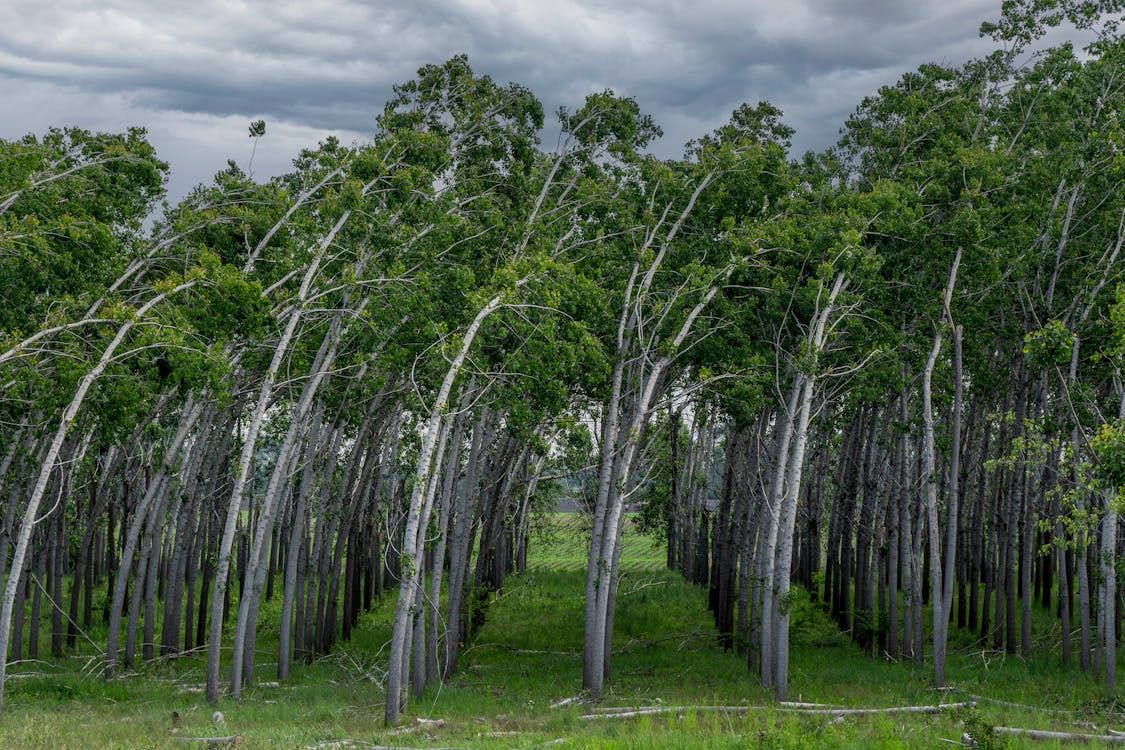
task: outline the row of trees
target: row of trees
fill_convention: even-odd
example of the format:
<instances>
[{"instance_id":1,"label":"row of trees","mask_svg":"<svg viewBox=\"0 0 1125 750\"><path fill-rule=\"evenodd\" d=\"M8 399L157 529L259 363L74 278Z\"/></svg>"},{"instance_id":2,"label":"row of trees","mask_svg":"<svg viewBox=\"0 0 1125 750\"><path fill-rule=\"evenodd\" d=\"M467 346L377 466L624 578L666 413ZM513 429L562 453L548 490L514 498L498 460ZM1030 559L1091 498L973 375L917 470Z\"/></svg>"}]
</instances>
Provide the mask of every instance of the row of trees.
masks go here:
<instances>
[{"instance_id":1,"label":"row of trees","mask_svg":"<svg viewBox=\"0 0 1125 750\"><path fill-rule=\"evenodd\" d=\"M927 65L862 103L832 150L793 161L781 113L766 103L738 108L726 125L688 145L682 160L658 160L644 151L660 130L632 101L605 91L561 112L557 147L541 148L542 106L527 88L476 75L462 56L423 69L388 101L371 142L346 146L331 139L297 156L291 174L258 183L234 165L142 229L167 172L139 130L110 136L69 129L0 144L0 388L0 556L7 576L0 616L0 654L37 656L41 610L50 608L52 653L72 649L99 616L108 624L103 666L108 677L141 658L207 649L207 699L220 697L226 648L232 696L253 682L260 604L281 596L279 674L330 649L389 586L398 590L385 684L387 721L395 724L409 697L457 671L458 651L494 590L525 561L530 521L559 475L581 479L592 520L586 587L583 687L598 697L610 675L623 507L639 497L669 541L669 562L708 585L720 632L785 697L791 580L813 588L826 544L825 595L835 616L866 646L922 660L924 598L931 603L935 679L941 684L955 590L959 626L980 628L1014 647L1017 608L1029 649L1031 601L1059 593L1065 659L1072 617L1081 624L1080 660L1087 667L1096 630L1112 681L1117 488L1123 469L1116 417L1125 417L1119 371L1125 301L1115 302L1125 224L1122 199L1121 54L1113 3L1010 3L992 32L1006 47L961 69ZM1084 55L1065 46L1028 57L1025 45L1063 18L1101 34ZM698 477L722 477L714 505Z\"/></svg>"},{"instance_id":2,"label":"row of trees","mask_svg":"<svg viewBox=\"0 0 1125 750\"><path fill-rule=\"evenodd\" d=\"M708 584L719 630L738 637L767 685L785 695L788 596L791 577L822 597L840 626L873 652L923 661L925 605L929 607L934 680L942 686L951 621L997 647L1028 654L1033 648L1032 615L1036 602L1057 614L1063 662L1073 659L1072 627L1079 629L1078 660L1087 671L1103 663L1107 689L1115 690L1116 643L1121 622L1116 570L1121 431L1125 410L1122 382L1121 253L1125 240L1121 129L1121 43L1116 24L1087 5L1051 4L1009 11L1001 23L985 27L1009 46L957 69L927 65L863 102L844 127L838 148L818 162L836 199L860 210L862 241L878 247L872 265L848 268L832 261L795 324L771 399L728 427L724 477L716 507L681 508L677 491L665 517L674 537L685 512L713 525L710 541L714 565L709 572L680 558L686 574ZM1084 57L1067 45L1027 56L1025 44L1066 17L1098 34ZM814 482L801 482L804 465L816 467ZM860 295L844 298L850 281Z\"/></svg>"}]
</instances>

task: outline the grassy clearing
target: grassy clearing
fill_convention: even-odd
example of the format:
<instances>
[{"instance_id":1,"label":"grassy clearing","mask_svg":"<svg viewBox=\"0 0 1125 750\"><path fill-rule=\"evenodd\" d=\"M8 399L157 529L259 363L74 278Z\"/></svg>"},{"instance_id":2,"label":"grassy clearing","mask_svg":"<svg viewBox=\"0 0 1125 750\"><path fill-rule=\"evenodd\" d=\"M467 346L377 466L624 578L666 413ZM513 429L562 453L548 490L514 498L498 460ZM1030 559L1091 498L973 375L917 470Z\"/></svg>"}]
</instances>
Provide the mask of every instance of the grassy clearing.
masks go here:
<instances>
[{"instance_id":1,"label":"grassy clearing","mask_svg":"<svg viewBox=\"0 0 1125 750\"><path fill-rule=\"evenodd\" d=\"M547 516L534 528L529 549L529 570L567 571L585 571L586 566L591 522L587 515L575 513L560 513ZM622 521L624 526L619 567L622 571L648 571L661 569L665 566L666 555L664 547L660 542L636 532L631 514L624 514Z\"/></svg>"},{"instance_id":2,"label":"grassy clearing","mask_svg":"<svg viewBox=\"0 0 1125 750\"><path fill-rule=\"evenodd\" d=\"M817 604L798 597L793 609L792 699L857 707L916 705L963 700L972 693L1028 707L982 702L977 710L938 715L804 716L778 711L747 669L742 657L717 646L702 592L663 570L663 551L627 528L625 577L620 585L613 675L605 698L597 705L551 705L577 695L581 677L582 598L585 546L577 517L564 516L538 535L527 575L512 579L489 606L487 623L467 649L458 678L413 702L403 730L386 730L381 724L383 696L381 682L394 597L365 617L352 640L318 663L298 667L291 680L281 685L262 684L241 699L208 706L202 701L203 655L155 662L118 681L106 684L87 668L88 657L16 665L0 730L0 748L186 748L183 738L241 734L250 748L328 748L333 740L399 747L560 748L904 748L945 746L971 726L1006 725L1076 732L1125 728L1125 707L1105 697L1091 677L1058 665L1058 657L1047 652L1027 659L990 653L966 638L947 668L954 689L940 694L929 687L929 670L869 658L838 633ZM625 720L583 720L581 715L611 707L641 706L746 706L746 715L692 709ZM263 625L258 675L271 681L277 623ZM1051 743L1011 739L1006 747L1052 747ZM225 715L225 727L213 727L210 716L215 707Z\"/></svg>"}]
</instances>

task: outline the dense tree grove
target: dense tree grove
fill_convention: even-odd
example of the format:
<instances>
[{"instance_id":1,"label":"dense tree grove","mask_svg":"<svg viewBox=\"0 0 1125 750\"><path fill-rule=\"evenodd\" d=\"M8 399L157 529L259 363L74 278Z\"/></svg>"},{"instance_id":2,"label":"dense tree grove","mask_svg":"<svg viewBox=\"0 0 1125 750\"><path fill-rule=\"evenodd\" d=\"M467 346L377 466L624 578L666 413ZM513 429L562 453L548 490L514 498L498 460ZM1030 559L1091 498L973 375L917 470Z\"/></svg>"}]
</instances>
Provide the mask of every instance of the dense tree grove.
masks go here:
<instances>
[{"instance_id":1,"label":"dense tree grove","mask_svg":"<svg viewBox=\"0 0 1125 750\"><path fill-rule=\"evenodd\" d=\"M370 142L347 145L331 139L298 154L288 175L256 182L235 164L147 223L168 172L139 130L104 135L72 128L0 143L0 563L6 583L0 616L0 651L10 660L41 655L39 619L50 618L51 654L64 655L98 618L108 626L103 668L108 679L142 659L206 649L208 700L252 685L261 604L281 600L277 676L332 649L380 596L397 596L386 668L386 721L395 723L410 697L457 671L459 650L507 575L524 566L533 515L551 506L560 477L585 501L592 522L585 593L584 688L597 698L610 676L623 511L640 501L642 522L668 541L668 564L705 588L724 645L741 650L765 686L787 696L790 604L797 595L820 598L843 630L873 654L930 663L940 687L950 629L966 630L1009 652L1032 652L1032 611L1039 606L1060 620L1061 656L1114 686L1122 591L1116 586L1120 489L1125 486L1125 128L1125 46L1117 25L1121 2L1005 1L1001 20L984 26L998 50L962 66L925 65L862 101L843 127L836 147L794 160L782 113L767 103L739 107L724 126L688 144L681 160L658 160L645 150L661 130L632 100L603 91L560 113L556 148L539 143L545 112L529 89L476 74L463 56L423 68L387 102ZM1036 46L1047 30L1064 23L1085 31L1089 46Z\"/></svg>"}]
</instances>

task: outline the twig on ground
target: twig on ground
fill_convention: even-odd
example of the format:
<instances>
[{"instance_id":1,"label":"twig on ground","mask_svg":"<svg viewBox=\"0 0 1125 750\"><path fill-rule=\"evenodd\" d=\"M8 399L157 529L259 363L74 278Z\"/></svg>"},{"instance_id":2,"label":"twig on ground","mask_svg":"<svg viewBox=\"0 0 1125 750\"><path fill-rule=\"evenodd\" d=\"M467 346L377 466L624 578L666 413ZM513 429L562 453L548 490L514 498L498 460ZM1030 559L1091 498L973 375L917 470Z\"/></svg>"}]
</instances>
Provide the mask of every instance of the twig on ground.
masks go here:
<instances>
[{"instance_id":1,"label":"twig on ground","mask_svg":"<svg viewBox=\"0 0 1125 750\"><path fill-rule=\"evenodd\" d=\"M401 727L387 731L383 734L390 735L397 735L411 733L419 730L444 727L446 722L441 719L427 719L416 716L414 725Z\"/></svg>"}]
</instances>

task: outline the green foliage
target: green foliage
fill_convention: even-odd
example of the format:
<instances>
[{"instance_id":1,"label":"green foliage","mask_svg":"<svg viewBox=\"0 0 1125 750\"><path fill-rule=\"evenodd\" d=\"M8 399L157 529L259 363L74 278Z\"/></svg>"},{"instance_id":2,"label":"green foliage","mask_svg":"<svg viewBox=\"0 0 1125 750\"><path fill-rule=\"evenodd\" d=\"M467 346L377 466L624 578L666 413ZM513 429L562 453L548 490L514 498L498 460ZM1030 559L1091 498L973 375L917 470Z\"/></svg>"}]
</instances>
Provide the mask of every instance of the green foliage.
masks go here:
<instances>
[{"instance_id":1,"label":"green foliage","mask_svg":"<svg viewBox=\"0 0 1125 750\"><path fill-rule=\"evenodd\" d=\"M1084 56L1064 44L1021 66L1007 48L961 67L926 64L861 102L831 151L790 160L791 129L769 102L737 107L726 124L688 144L682 160L660 160L644 153L661 129L635 100L605 90L558 114L563 137L557 155L539 150L543 106L527 88L476 74L463 55L423 68L386 103L372 142L346 147L333 137L297 155L290 174L261 183L233 162L145 231L143 219L162 194L165 170L140 130L102 135L71 128L0 144L0 335L6 351L36 332L58 328L0 365L0 445L8 448L12 424L47 430L124 322L134 326L82 407L71 437L90 442L82 479L91 481L110 446L158 460L188 395L226 406L255 393L272 365L277 374L254 468L260 485L315 362L335 346L318 398L346 457L357 448L358 425L376 410L401 409L395 471L408 474L419 460L419 425L480 307L497 296L503 304L482 326L450 402L471 377L478 402L503 413L502 430L567 477L571 495L588 495L598 440L587 422L608 395L613 362L623 362L627 390L658 360L666 365L657 397L690 397L745 429L797 375L817 379L818 436L834 454L839 415L910 392L935 334L953 318L965 333L965 380L981 418L967 445L993 439L986 466L1038 478L1073 426L1087 436L1100 424L1125 353L1125 287L1112 299L1122 204L1121 47L1112 13L1120 1L1011 0L989 32L1020 47L1066 20L1104 35ZM542 513L551 493L541 492L528 574L499 591L475 588L466 603L471 634L466 671L423 702L450 721L441 743L492 745L489 731L526 731L532 745L564 734L576 745L744 746L748 738L775 747L932 745L960 731L951 718L846 724L752 709L744 719L692 711L621 728L580 723L573 709L544 716L541 708L576 683L589 517ZM722 652L697 590L663 569L666 552L649 537L666 535L672 447L691 437L656 416L630 436L649 440L640 463L642 512L625 518L613 677L606 703L766 701L740 654ZM171 744L154 711L188 708L166 688L200 667L187 656L181 664L144 664L136 687L56 674L12 680L10 695L24 723L0 726L0 744L31 748L45 743L37 725L61 715L58 746ZM279 709L256 698L237 707L258 745L304 746L351 733L384 744L369 707L382 699L376 667L390 617L385 608L366 616L347 651L302 669ZM853 647L807 593L795 588L785 602L794 643L791 694L871 706L933 699L907 665L872 661ZM1066 544L1089 538L1106 488L1125 486L1125 425L1107 424L1056 471ZM980 670L977 653L950 654L957 687L1039 702L1048 693L1071 707L1089 697L1085 684L1040 653ZM1031 380L1045 412L1016 425L1006 392ZM85 729L82 712L143 717L139 729ZM937 364L935 401L944 416L952 400L952 364L944 349ZM809 335L837 279L844 280L821 344ZM955 253L964 259L949 311L942 308L941 291ZM1000 714L983 708L968 732L982 745ZM686 340L672 342L696 303L718 287ZM854 627L876 637L887 627L882 612L872 621L856 613ZM345 469L321 478L326 493L344 492ZM275 638L276 603L264 611L263 637ZM28 479L14 470L0 481L17 495ZM143 304L193 282L138 319ZM62 497L71 528L79 526L78 504ZM1076 372L1059 378L1082 342ZM263 138L265 121L255 121L247 135Z\"/></svg>"},{"instance_id":2,"label":"green foliage","mask_svg":"<svg viewBox=\"0 0 1125 750\"><path fill-rule=\"evenodd\" d=\"M1032 366L1037 367L1056 367L1065 368L1070 361L1076 335L1068 330L1064 324L1054 319L1038 330L1030 332L1025 336L1023 352Z\"/></svg>"},{"instance_id":3,"label":"green foliage","mask_svg":"<svg viewBox=\"0 0 1125 750\"><path fill-rule=\"evenodd\" d=\"M1125 488L1125 422L1120 422L1112 425L1103 423L1100 431L1089 443L1097 459L1097 473L1107 486L1119 490Z\"/></svg>"},{"instance_id":4,"label":"green foliage","mask_svg":"<svg viewBox=\"0 0 1125 750\"><path fill-rule=\"evenodd\" d=\"M1119 0L1005 0L1002 4L1002 16L998 21L982 23L980 30L981 36L989 36L996 40L1017 44L1017 50L1040 38L1066 21L1081 29L1096 29L1103 38L1114 35L1119 25L1119 14L1125 11L1125 4Z\"/></svg>"},{"instance_id":5,"label":"green foliage","mask_svg":"<svg viewBox=\"0 0 1125 750\"><path fill-rule=\"evenodd\" d=\"M793 586L790 591L788 606L790 617L790 638L795 647L804 647L819 648L843 645L847 640L811 593L798 586ZM877 632L878 624L866 623L865 627L871 628ZM861 613L857 611L853 614L858 617Z\"/></svg>"},{"instance_id":6,"label":"green foliage","mask_svg":"<svg viewBox=\"0 0 1125 750\"><path fill-rule=\"evenodd\" d=\"M1006 738L996 732L993 726L981 718L979 711L971 709L964 712L963 720L965 727L965 733L971 742L971 746L980 750L999 750L1008 746Z\"/></svg>"},{"instance_id":7,"label":"green foliage","mask_svg":"<svg viewBox=\"0 0 1125 750\"><path fill-rule=\"evenodd\" d=\"M185 320L197 334L207 341L218 341L236 337L252 340L262 336L271 320L268 300L263 296L261 282L249 279L234 267L226 265L220 265L208 270L206 282L198 286L190 300L185 300L182 304Z\"/></svg>"},{"instance_id":8,"label":"green foliage","mask_svg":"<svg viewBox=\"0 0 1125 750\"><path fill-rule=\"evenodd\" d=\"M486 582L475 586L469 590L467 598L467 620L469 637L473 637L486 623L490 606L493 600L494 590Z\"/></svg>"},{"instance_id":9,"label":"green foliage","mask_svg":"<svg viewBox=\"0 0 1125 750\"><path fill-rule=\"evenodd\" d=\"M156 157L143 129L135 128L119 134L95 133L76 128L52 129L41 138L29 135L17 141L0 141L0 259L0 332L36 326L39 322L60 312L60 305L79 307L101 293L131 258L142 221L156 200L162 196L167 165Z\"/></svg>"},{"instance_id":10,"label":"green foliage","mask_svg":"<svg viewBox=\"0 0 1125 750\"><path fill-rule=\"evenodd\" d=\"M639 106L633 98L621 97L609 90L588 95L582 107L572 113L565 107L559 108L558 117L562 130L595 154L603 149L608 154L627 163L639 159L639 153L651 140L660 136L662 132L651 116L641 113Z\"/></svg>"}]
</instances>

